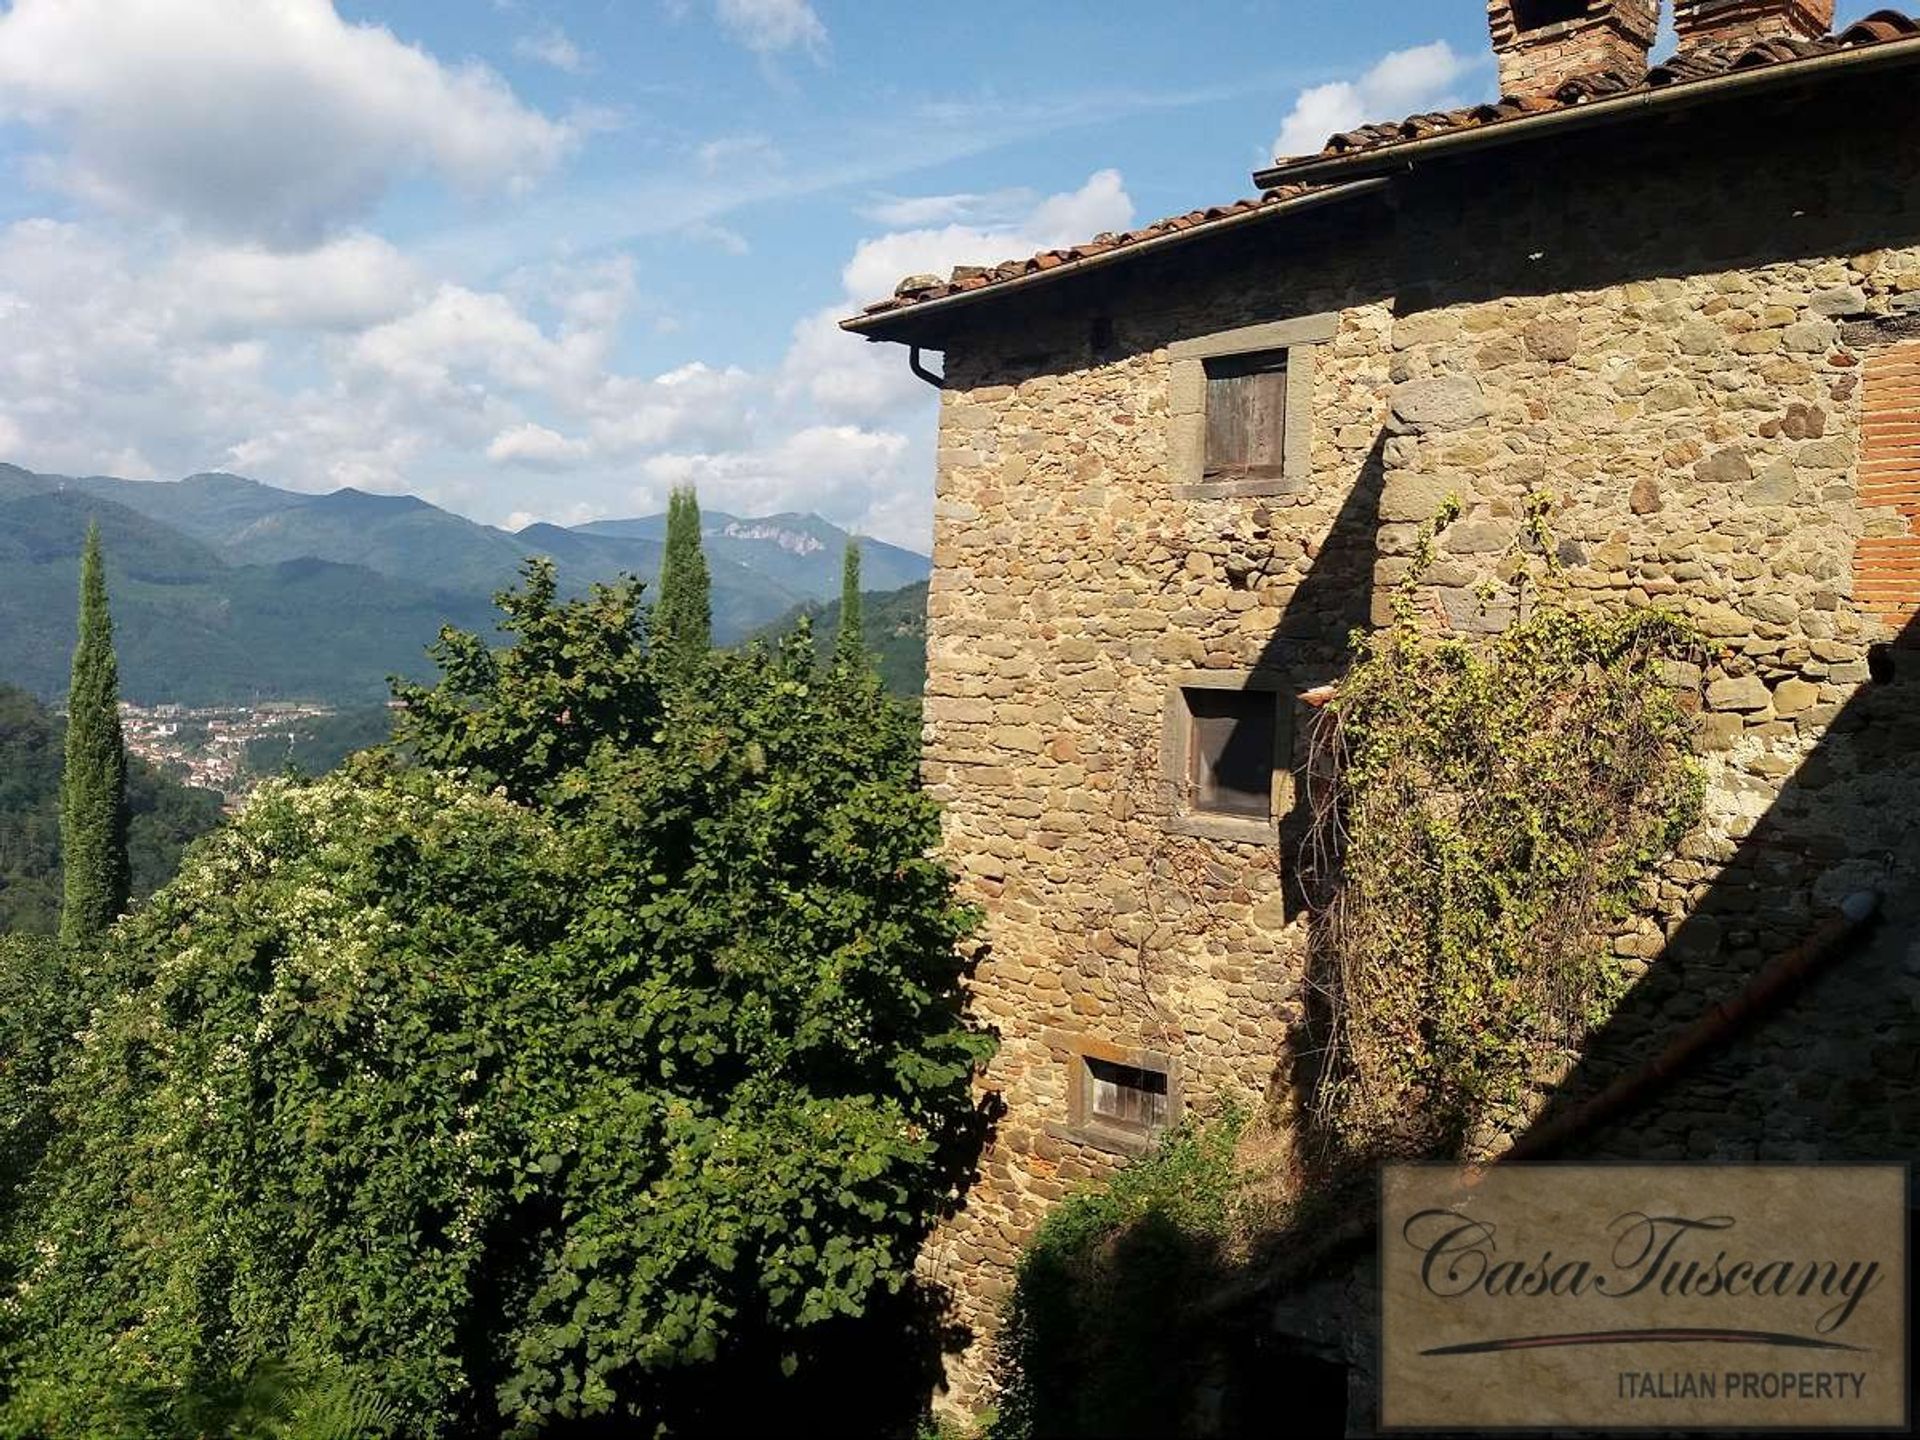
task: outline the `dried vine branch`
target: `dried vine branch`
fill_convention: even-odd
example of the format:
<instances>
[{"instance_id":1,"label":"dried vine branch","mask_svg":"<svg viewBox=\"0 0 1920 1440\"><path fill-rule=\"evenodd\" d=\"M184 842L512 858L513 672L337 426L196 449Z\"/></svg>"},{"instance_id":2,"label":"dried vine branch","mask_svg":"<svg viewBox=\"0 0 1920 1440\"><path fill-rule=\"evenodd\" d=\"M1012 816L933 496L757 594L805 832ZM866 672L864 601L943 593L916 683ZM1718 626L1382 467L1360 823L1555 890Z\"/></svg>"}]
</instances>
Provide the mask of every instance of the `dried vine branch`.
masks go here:
<instances>
[{"instance_id":1,"label":"dried vine branch","mask_svg":"<svg viewBox=\"0 0 1920 1440\"><path fill-rule=\"evenodd\" d=\"M1452 1154L1470 1148L1493 1119L1515 1107L1543 1063L1577 1045L1623 994L1626 978L1605 942L1699 813L1703 782L1691 754L1691 718L1667 676L1667 661L1695 654L1698 642L1683 621L1658 611L1594 617L1538 597L1510 629L1477 645L1420 626L1415 595L1446 512L1423 536L1415 566L1397 596L1395 623L1356 641L1360 657L1314 724L1309 784L1310 832L1301 876L1312 915L1320 1067L1312 1114L1332 1158Z\"/></svg>"}]
</instances>

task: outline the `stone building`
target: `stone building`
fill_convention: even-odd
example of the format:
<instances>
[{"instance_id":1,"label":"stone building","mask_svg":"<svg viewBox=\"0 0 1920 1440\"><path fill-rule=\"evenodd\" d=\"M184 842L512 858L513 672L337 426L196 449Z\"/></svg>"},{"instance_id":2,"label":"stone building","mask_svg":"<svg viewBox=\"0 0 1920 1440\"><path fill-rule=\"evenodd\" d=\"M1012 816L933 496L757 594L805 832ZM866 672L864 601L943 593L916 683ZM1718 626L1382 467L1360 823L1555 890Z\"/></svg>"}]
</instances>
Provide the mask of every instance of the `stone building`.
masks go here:
<instances>
[{"instance_id":1,"label":"stone building","mask_svg":"<svg viewBox=\"0 0 1920 1440\"><path fill-rule=\"evenodd\" d=\"M1887 11L1834 35L1833 0L1677 0L1678 54L1651 66L1660 0L1493 0L1489 14L1504 96L1497 103L1363 129L1256 174L1261 196L1021 261L910 280L846 328L944 357L926 716L926 780L946 809L946 849L989 921L976 1003L1004 1041L987 1079L1006 1109L967 1208L927 1255L975 1332L990 1332L1022 1240L1068 1189L1124 1163L1186 1109L1283 1093L1296 1069L1307 948L1290 841L1307 714L1297 696L1339 677L1352 627L1383 619L1383 590L1406 573L1417 531L1452 494L1466 505L1427 577L1436 624L1487 632L1512 617L1483 583L1511 572L1528 497L1545 491L1567 583L1584 604L1669 607L1693 617L1714 651L1698 677L1708 816L1615 951L1646 974L1568 1089L1623 1073L1799 943L1850 894L1877 893L1885 917L1818 981L1652 1103L1578 1140L1581 1154L1788 1159L1908 1156L1920 1127L1920 948L1915 948L1920 631L1920 23ZM1361 1283L1337 1275L1274 1302L1273 1324L1348 1370L1358 1428L1370 1394ZM954 1369L963 1398L978 1382L977 1350Z\"/></svg>"}]
</instances>

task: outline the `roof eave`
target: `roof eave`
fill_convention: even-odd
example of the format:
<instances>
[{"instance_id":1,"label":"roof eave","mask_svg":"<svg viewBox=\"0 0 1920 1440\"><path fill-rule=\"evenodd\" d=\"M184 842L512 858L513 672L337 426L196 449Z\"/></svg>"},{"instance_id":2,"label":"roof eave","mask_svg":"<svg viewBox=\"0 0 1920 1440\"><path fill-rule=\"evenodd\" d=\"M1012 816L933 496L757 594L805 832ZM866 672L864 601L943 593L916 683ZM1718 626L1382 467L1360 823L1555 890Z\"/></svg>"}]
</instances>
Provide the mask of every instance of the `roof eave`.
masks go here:
<instances>
[{"instance_id":1,"label":"roof eave","mask_svg":"<svg viewBox=\"0 0 1920 1440\"><path fill-rule=\"evenodd\" d=\"M1405 172L1428 160L1451 157L1462 152L1523 143L1544 134L1559 134L1626 120L1654 110L1669 111L1766 88L1779 88L1840 72L1852 73L1920 61L1919 36L1672 85L1661 89L1594 99L1566 108L1341 155L1273 166L1255 173L1254 182L1265 189L1280 184L1329 184L1383 177Z\"/></svg>"},{"instance_id":2,"label":"roof eave","mask_svg":"<svg viewBox=\"0 0 1920 1440\"><path fill-rule=\"evenodd\" d=\"M841 329L873 340L926 343L915 336L960 311L974 308L983 303L1024 294L1036 287L1210 237L1261 221L1281 218L1384 190L1387 183L1384 179L1361 179L1284 201L1115 248L1037 272L987 284L968 291L850 318L840 322Z\"/></svg>"}]
</instances>

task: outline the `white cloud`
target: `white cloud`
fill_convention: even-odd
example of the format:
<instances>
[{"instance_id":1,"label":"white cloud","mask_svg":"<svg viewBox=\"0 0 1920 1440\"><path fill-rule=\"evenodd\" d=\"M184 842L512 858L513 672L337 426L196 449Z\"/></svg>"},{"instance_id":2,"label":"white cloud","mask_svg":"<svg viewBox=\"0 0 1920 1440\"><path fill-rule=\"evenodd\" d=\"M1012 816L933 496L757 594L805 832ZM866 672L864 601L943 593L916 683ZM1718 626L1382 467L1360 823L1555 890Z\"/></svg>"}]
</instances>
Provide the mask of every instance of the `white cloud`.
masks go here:
<instances>
[{"instance_id":1,"label":"white cloud","mask_svg":"<svg viewBox=\"0 0 1920 1440\"><path fill-rule=\"evenodd\" d=\"M760 373L698 360L637 374L619 358L629 333L661 319L626 257L542 260L488 282L454 280L431 249L409 254L366 230L337 231L299 247L109 217L0 226L0 458L55 472L174 476L219 467L296 488L411 492L482 518L567 522L656 509L673 483L699 483L707 504L741 514L810 509L887 540L923 547L928 539L936 394L909 373L902 353L843 334L836 321L907 271L1024 254L1132 223L1132 205L1118 173L1101 172L1058 196L889 197L887 216L935 222L872 235L848 258L838 296L796 324L783 363Z\"/></svg>"},{"instance_id":2,"label":"white cloud","mask_svg":"<svg viewBox=\"0 0 1920 1440\"><path fill-rule=\"evenodd\" d=\"M582 75L591 67L588 58L564 31L556 26L519 37L514 44L514 52L519 58L546 65L572 75Z\"/></svg>"},{"instance_id":3,"label":"white cloud","mask_svg":"<svg viewBox=\"0 0 1920 1440\"><path fill-rule=\"evenodd\" d=\"M345 236L307 252L293 253L252 246L196 248L178 254L165 281L174 284L209 333L291 330L351 331L384 321L403 311L415 294L420 281L413 263L385 240L365 233Z\"/></svg>"},{"instance_id":4,"label":"white cloud","mask_svg":"<svg viewBox=\"0 0 1920 1440\"><path fill-rule=\"evenodd\" d=\"M1374 121L1397 120L1414 113L1459 105L1456 87L1483 67L1480 59L1460 56L1445 40L1388 54L1356 81L1338 81L1308 89L1300 94L1273 146L1273 153L1282 158L1320 153L1329 138Z\"/></svg>"},{"instance_id":5,"label":"white cloud","mask_svg":"<svg viewBox=\"0 0 1920 1440\"><path fill-rule=\"evenodd\" d=\"M574 139L572 129L523 105L496 74L474 63L452 68L376 25L346 23L326 0L18 0L0 15L0 114L46 130L63 152L33 173L94 202L126 212L157 213L224 233L297 248L371 209L396 179L427 171L464 190L523 185L552 168Z\"/></svg>"},{"instance_id":6,"label":"white cloud","mask_svg":"<svg viewBox=\"0 0 1920 1440\"><path fill-rule=\"evenodd\" d=\"M575 466L590 458L591 450L585 442L567 437L549 428L530 422L524 422L497 435L488 447L487 458L497 464L517 464L540 469L560 469Z\"/></svg>"},{"instance_id":7,"label":"white cloud","mask_svg":"<svg viewBox=\"0 0 1920 1440\"><path fill-rule=\"evenodd\" d=\"M800 48L818 55L824 50L828 38L826 28L807 0L715 0L716 15L723 29L739 42L755 52L767 55Z\"/></svg>"},{"instance_id":8,"label":"white cloud","mask_svg":"<svg viewBox=\"0 0 1920 1440\"><path fill-rule=\"evenodd\" d=\"M915 273L945 274L956 264L991 263L1085 241L1101 231L1125 229L1133 223L1134 207L1117 170L1095 172L1082 187L1037 201L1028 193L1024 211L998 224L947 224L895 231L863 240L843 270L844 297L798 321L782 369L780 392L790 403L803 405L830 421L898 430L906 427L902 417L925 411L934 393L910 371L897 347L874 345L841 331L838 321L865 301L891 293L900 279ZM990 195L890 199L881 213L898 217L1008 214L1019 191Z\"/></svg>"},{"instance_id":9,"label":"white cloud","mask_svg":"<svg viewBox=\"0 0 1920 1440\"><path fill-rule=\"evenodd\" d=\"M895 228L918 228L956 223L977 225L1011 223L1032 207L1036 198L1031 190L1009 189L990 193L966 193L913 197L890 196L875 202L861 212L865 218Z\"/></svg>"},{"instance_id":10,"label":"white cloud","mask_svg":"<svg viewBox=\"0 0 1920 1440\"><path fill-rule=\"evenodd\" d=\"M796 509L843 515L865 515L874 496L907 482L903 469L912 449L906 435L851 426L813 426L796 431L764 447L695 453L668 452L650 457L640 468L650 484L644 494L662 497L675 486L692 485L700 491L703 503L735 513L764 514Z\"/></svg>"},{"instance_id":11,"label":"white cloud","mask_svg":"<svg viewBox=\"0 0 1920 1440\"><path fill-rule=\"evenodd\" d=\"M891 294L896 284L908 275L922 273L946 274L955 264L988 264L1079 243L1103 231L1127 229L1133 222L1134 206L1117 169L1097 172L1078 190L1048 197L1015 224L995 226L957 224L897 231L862 242L842 273L850 298L868 300Z\"/></svg>"}]
</instances>

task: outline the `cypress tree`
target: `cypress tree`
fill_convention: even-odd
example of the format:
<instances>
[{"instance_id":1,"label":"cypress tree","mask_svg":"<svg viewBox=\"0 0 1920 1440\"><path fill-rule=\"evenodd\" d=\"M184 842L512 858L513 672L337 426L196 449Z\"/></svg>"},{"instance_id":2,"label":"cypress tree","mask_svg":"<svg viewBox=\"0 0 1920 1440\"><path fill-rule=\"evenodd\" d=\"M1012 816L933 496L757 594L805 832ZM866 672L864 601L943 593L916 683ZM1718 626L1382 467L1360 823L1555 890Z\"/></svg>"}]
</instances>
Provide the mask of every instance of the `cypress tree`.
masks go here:
<instances>
[{"instance_id":1,"label":"cypress tree","mask_svg":"<svg viewBox=\"0 0 1920 1440\"><path fill-rule=\"evenodd\" d=\"M708 652L711 644L710 575L702 548L700 511L693 488L677 489L670 495L665 549L660 576L660 595L654 611L654 634L677 670L687 670Z\"/></svg>"},{"instance_id":2,"label":"cypress tree","mask_svg":"<svg viewBox=\"0 0 1920 1440\"><path fill-rule=\"evenodd\" d=\"M849 536L844 555L841 606L835 649L836 662L843 665L864 664L865 658L863 608L861 590L861 556L857 538Z\"/></svg>"},{"instance_id":3,"label":"cypress tree","mask_svg":"<svg viewBox=\"0 0 1920 1440\"><path fill-rule=\"evenodd\" d=\"M87 944L105 931L124 910L130 890L126 788L127 764L118 709L118 676L97 522L89 527L81 568L78 640L72 664L61 793L61 831L64 880L61 939L68 944Z\"/></svg>"}]
</instances>

